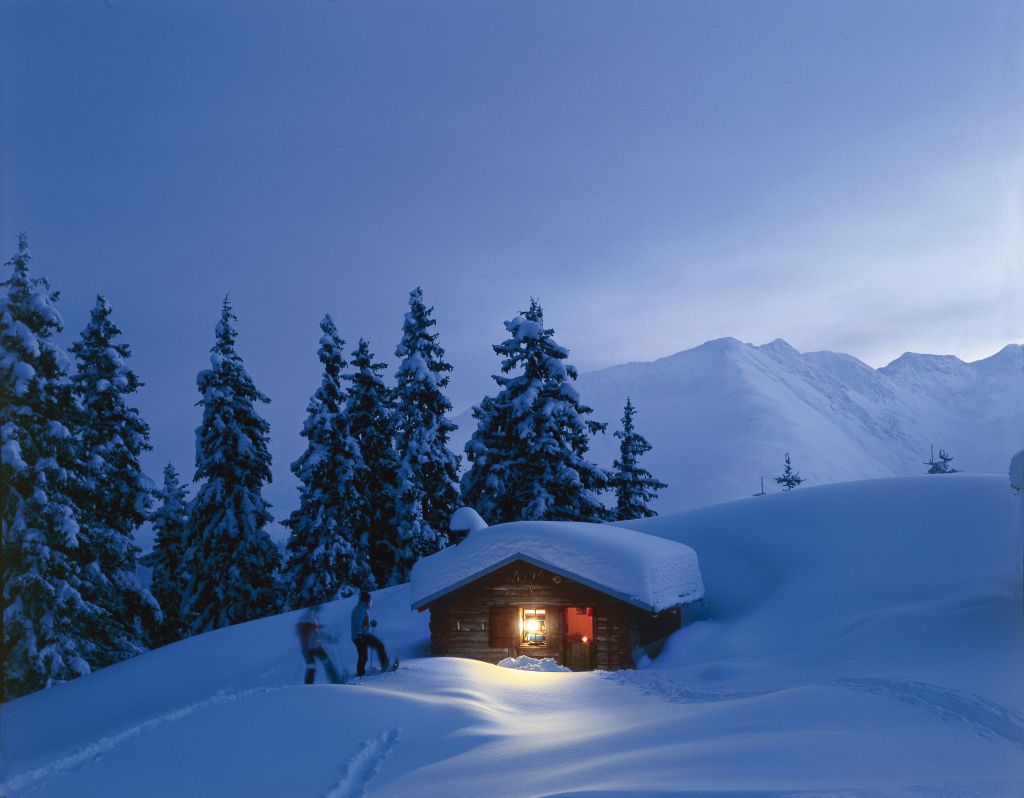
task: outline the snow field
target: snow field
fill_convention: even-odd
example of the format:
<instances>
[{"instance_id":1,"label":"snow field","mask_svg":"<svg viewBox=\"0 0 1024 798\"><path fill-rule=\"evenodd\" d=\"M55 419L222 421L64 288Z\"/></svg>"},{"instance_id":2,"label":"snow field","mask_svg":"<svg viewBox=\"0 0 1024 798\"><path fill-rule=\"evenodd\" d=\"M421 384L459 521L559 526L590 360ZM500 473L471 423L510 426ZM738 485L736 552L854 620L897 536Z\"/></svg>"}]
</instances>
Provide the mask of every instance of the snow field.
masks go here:
<instances>
[{"instance_id":1,"label":"snow field","mask_svg":"<svg viewBox=\"0 0 1024 798\"><path fill-rule=\"evenodd\" d=\"M411 612L408 585L378 592L372 610L388 648L403 659L399 671L341 685L303 686L292 613L205 634L1 707L5 765L0 793L7 796L211 795L226 796L645 796L912 798L939 796L1017 798L1024 793L1024 630L1020 577L1021 501L1002 478L957 475L886 480L811 488L630 524L634 528L684 542L697 552L707 590L708 620L683 628L648 669L608 674L529 672L465 660L426 657L427 616ZM353 666L354 652L344 635L352 599L324 607L324 620L339 633L339 665Z\"/></svg>"}]
</instances>

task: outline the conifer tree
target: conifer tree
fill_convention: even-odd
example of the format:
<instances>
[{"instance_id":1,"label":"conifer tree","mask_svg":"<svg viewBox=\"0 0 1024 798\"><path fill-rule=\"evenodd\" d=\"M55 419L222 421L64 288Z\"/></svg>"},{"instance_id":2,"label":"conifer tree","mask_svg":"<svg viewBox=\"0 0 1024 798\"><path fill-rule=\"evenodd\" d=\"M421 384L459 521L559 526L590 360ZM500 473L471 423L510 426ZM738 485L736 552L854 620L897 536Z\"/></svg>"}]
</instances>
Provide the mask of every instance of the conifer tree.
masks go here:
<instances>
[{"instance_id":1,"label":"conifer tree","mask_svg":"<svg viewBox=\"0 0 1024 798\"><path fill-rule=\"evenodd\" d=\"M326 314L320 325L322 333L318 355L323 367L323 381L309 401L306 420L301 433L308 441L304 454L290 466L300 481L300 505L285 522L290 529L284 578L291 608L305 607L331 600L340 592L345 595L370 583L367 541L353 523L360 505L359 482L365 469L358 444L349 433L344 409L346 397L342 382L342 372L347 366L343 353L344 341L340 339L332 318Z\"/></svg>"},{"instance_id":2,"label":"conifer tree","mask_svg":"<svg viewBox=\"0 0 1024 798\"><path fill-rule=\"evenodd\" d=\"M131 352L127 344L117 340L121 333L111 319L111 307L103 296L98 296L87 325L71 349L78 363L72 384L81 414L78 426L79 468L75 500L81 512L82 544L78 550L86 581L85 594L106 611L108 621L96 639L98 659L91 664L101 667L144 652L149 636L159 622L160 610L152 594L137 580L136 571L139 550L133 534L145 520L155 486L141 470L139 459L149 446L149 428L128 400L142 384L127 364Z\"/></svg>"},{"instance_id":3,"label":"conifer tree","mask_svg":"<svg viewBox=\"0 0 1024 798\"><path fill-rule=\"evenodd\" d=\"M270 482L269 425L256 411L256 403L269 403L269 399L256 388L236 350L235 316L226 297L211 351L211 367L196 376L203 416L196 433L196 468L194 481L200 486L189 510L188 542L184 559L188 579L182 610L193 634L268 615L280 608L277 580L280 552L264 528L272 521L269 504L262 498L261 487Z\"/></svg>"},{"instance_id":4,"label":"conifer tree","mask_svg":"<svg viewBox=\"0 0 1024 798\"><path fill-rule=\"evenodd\" d=\"M349 385L345 413L348 432L358 445L363 463L356 476L356 494L359 498L357 505L351 508L351 521L359 533L360 546L365 544L372 572L373 584L383 586L389 582L397 557L397 542L395 538L395 485L397 461L393 444L392 411L392 395L379 374L387 365L375 361L367 340L360 339L350 361L354 371L343 375Z\"/></svg>"},{"instance_id":5,"label":"conifer tree","mask_svg":"<svg viewBox=\"0 0 1024 798\"><path fill-rule=\"evenodd\" d=\"M409 310L404 319L402 339L395 352L401 362L396 373L394 412L395 449L398 460L396 483L396 560L388 583L395 584L407 581L412 567L418 559L436 552L448 545L448 521L460 505L458 478L460 458L448 448L448 441L456 426L448 417L453 405L443 393L453 367L445 361L445 353L431 328L437 324L431 315L434 310L423 303L422 289L416 288L409 295Z\"/></svg>"},{"instance_id":6,"label":"conifer tree","mask_svg":"<svg viewBox=\"0 0 1024 798\"><path fill-rule=\"evenodd\" d=\"M95 651L89 635L105 621L103 611L83 596L80 570L76 558L80 532L78 513L69 492L76 468L74 438L68 424L74 413L68 377L70 359L52 338L64 325L54 305L58 298L44 278L32 276L29 269L30 255L25 237L20 236L17 254L4 265L13 271L0 285L0 524L2 528L2 617L3 701L88 673Z\"/></svg>"},{"instance_id":7,"label":"conifer tree","mask_svg":"<svg viewBox=\"0 0 1024 798\"><path fill-rule=\"evenodd\" d=\"M578 377L576 368L564 362L569 352L553 340L554 331L544 327L542 307L533 299L529 309L504 325L512 336L492 348L502 358L501 375L493 375L500 389L496 396L486 398L472 411L478 425L465 450L471 466L461 481L463 504L474 507L489 524L518 520L560 520L603 521L611 516L598 499L598 493L609 487L609 473L586 459L590 438L607 425L583 418L591 412L570 382Z\"/></svg>"},{"instance_id":8,"label":"conifer tree","mask_svg":"<svg viewBox=\"0 0 1024 798\"><path fill-rule=\"evenodd\" d=\"M163 613L163 618L153 638L154 645L164 645L186 637L189 631L181 613L181 608L186 580L182 563L188 526L188 503L186 491L173 465L169 464L163 470L163 488L155 493L161 504L150 517L155 536L153 550L140 561L152 569L151 591L159 603Z\"/></svg>"},{"instance_id":9,"label":"conifer tree","mask_svg":"<svg viewBox=\"0 0 1024 798\"><path fill-rule=\"evenodd\" d=\"M657 492L669 486L651 476L650 472L639 465L638 459L652 449L648 441L634 429L634 420L636 410L627 396L621 430L613 434L620 439L620 456L613 464L612 482L615 488L617 503L617 520L625 520L657 516L657 512L649 507L649 503L657 498Z\"/></svg>"},{"instance_id":10,"label":"conifer tree","mask_svg":"<svg viewBox=\"0 0 1024 798\"><path fill-rule=\"evenodd\" d=\"M805 478L800 477L799 473L792 470L790 455L786 451L785 458L785 464L783 474L775 479L776 483L782 486L782 491L788 491L793 489L805 481Z\"/></svg>"}]
</instances>

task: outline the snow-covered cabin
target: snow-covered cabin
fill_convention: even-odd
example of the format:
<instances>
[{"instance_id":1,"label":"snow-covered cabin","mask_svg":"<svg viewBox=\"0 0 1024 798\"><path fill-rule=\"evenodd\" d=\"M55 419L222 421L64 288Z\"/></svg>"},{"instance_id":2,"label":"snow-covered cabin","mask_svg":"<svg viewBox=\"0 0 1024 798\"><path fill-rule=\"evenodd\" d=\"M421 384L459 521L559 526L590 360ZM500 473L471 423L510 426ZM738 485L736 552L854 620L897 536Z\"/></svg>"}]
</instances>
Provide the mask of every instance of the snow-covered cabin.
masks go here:
<instances>
[{"instance_id":1,"label":"snow-covered cabin","mask_svg":"<svg viewBox=\"0 0 1024 798\"><path fill-rule=\"evenodd\" d=\"M685 607L703 599L704 589L695 551L685 545L617 526L574 522L516 522L475 529L461 543L417 562L411 576L412 609L430 611L431 652L436 655L464 657L494 662L510 656L550 657L575 670L633 668L639 651L654 654L664 639L680 627Z\"/></svg>"}]
</instances>

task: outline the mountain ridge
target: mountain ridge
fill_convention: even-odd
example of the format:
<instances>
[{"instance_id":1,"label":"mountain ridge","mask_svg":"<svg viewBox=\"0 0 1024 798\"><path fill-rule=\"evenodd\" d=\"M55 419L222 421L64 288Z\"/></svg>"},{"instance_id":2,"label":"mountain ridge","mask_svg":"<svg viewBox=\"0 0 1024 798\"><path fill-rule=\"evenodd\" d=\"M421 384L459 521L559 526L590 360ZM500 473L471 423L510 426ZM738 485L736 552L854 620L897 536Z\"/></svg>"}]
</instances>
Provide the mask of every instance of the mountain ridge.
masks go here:
<instances>
[{"instance_id":1,"label":"mountain ridge","mask_svg":"<svg viewBox=\"0 0 1024 798\"><path fill-rule=\"evenodd\" d=\"M618 452L614 436L628 395L638 409L636 427L653 445L643 464L669 485L654 506L660 512L673 512L748 496L757 491L763 476L768 492L777 489L772 478L781 472L785 453L790 452L794 468L812 484L925 473L931 445L952 453L954 466L972 473L1004 471L1011 455L1024 445L1024 346L1011 343L989 357L966 363L953 355L925 355L907 352L877 370L848 354L826 350L801 353L780 337L760 346L724 336L652 361L635 361L582 373L576 384L584 404L594 408L593 419L609 423L608 434L595 436L590 453L595 462L610 467ZM455 420L461 426L451 442L458 452L476 427L469 410Z\"/></svg>"}]
</instances>

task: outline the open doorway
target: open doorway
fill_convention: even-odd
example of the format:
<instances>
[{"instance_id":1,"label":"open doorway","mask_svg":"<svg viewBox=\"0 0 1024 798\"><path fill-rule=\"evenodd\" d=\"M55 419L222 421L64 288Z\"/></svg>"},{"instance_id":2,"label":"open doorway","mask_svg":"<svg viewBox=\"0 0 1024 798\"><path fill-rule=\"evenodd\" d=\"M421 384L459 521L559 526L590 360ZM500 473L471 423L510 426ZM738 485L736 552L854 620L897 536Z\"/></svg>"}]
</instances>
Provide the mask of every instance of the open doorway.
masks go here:
<instances>
[{"instance_id":1,"label":"open doorway","mask_svg":"<svg viewBox=\"0 0 1024 798\"><path fill-rule=\"evenodd\" d=\"M592 607L568 607L565 611L565 630L563 664L575 671L593 670L594 666L594 616Z\"/></svg>"}]
</instances>

